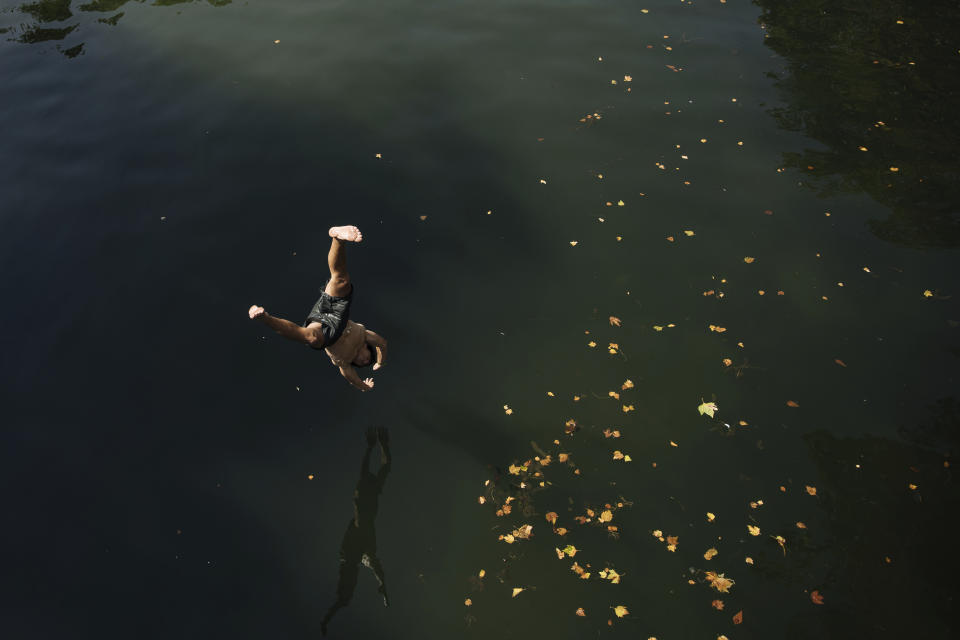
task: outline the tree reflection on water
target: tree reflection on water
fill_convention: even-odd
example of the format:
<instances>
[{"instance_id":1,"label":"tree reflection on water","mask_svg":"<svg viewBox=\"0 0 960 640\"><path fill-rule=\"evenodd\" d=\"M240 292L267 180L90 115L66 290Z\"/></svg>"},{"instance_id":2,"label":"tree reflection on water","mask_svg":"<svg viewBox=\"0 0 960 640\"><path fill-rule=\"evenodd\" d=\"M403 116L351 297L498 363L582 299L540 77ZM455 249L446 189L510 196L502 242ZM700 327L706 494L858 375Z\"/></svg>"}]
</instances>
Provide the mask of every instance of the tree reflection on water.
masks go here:
<instances>
[{"instance_id":1,"label":"tree reflection on water","mask_svg":"<svg viewBox=\"0 0 960 640\"><path fill-rule=\"evenodd\" d=\"M771 73L786 105L770 110L782 128L802 133L824 144L826 148L784 153L785 166L801 171L807 178L808 185L823 195L864 192L892 211L887 219L870 221L871 230L883 240L914 247L954 247L960 245L960 180L952 140L960 139L960 128L955 115L960 95L960 59L957 55L956 33L960 33L960 16L955 2L944 0L915 3L858 0L842 3L826 3L819 0L753 0L763 9L759 19L766 29L766 44L784 59L783 71Z\"/></svg>"},{"instance_id":2,"label":"tree reflection on water","mask_svg":"<svg viewBox=\"0 0 960 640\"><path fill-rule=\"evenodd\" d=\"M33 44L62 41L79 29L83 18L74 14L74 10L84 14L104 14L118 11L131 0L96 0L74 6L72 0L39 0L19 6L18 11L30 18L32 22L0 28L0 34L20 35L9 39L26 44ZM81 42L67 48L57 47L66 56L72 58L82 54L85 44ZM201 0L153 0L150 4L154 6L170 6L197 2ZM111 16L97 18L96 23L115 26L124 15L122 11ZM207 4L217 7L228 5L233 0L204 0ZM73 24L51 26L55 23L73 22ZM132 0L138 3L142 3L146 0Z\"/></svg>"}]
</instances>

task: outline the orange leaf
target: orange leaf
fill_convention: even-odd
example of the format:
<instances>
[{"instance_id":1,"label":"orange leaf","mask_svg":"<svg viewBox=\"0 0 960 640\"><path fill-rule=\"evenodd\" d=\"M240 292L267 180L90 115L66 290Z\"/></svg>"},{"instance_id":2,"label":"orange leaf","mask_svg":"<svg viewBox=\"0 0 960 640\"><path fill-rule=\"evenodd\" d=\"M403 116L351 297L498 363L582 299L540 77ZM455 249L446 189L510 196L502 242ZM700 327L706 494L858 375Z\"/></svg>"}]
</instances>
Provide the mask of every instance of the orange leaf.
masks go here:
<instances>
[{"instance_id":1,"label":"orange leaf","mask_svg":"<svg viewBox=\"0 0 960 640\"><path fill-rule=\"evenodd\" d=\"M575 612L577 616L584 617L586 615L584 610L581 606Z\"/></svg>"},{"instance_id":2,"label":"orange leaf","mask_svg":"<svg viewBox=\"0 0 960 640\"><path fill-rule=\"evenodd\" d=\"M618 318L614 316L610 316L609 319L611 326L615 326L620 327L621 325L621 320Z\"/></svg>"},{"instance_id":3,"label":"orange leaf","mask_svg":"<svg viewBox=\"0 0 960 640\"><path fill-rule=\"evenodd\" d=\"M809 495L814 496L817 494L817 489L814 487L809 485L805 487L806 491Z\"/></svg>"},{"instance_id":4,"label":"orange leaf","mask_svg":"<svg viewBox=\"0 0 960 640\"><path fill-rule=\"evenodd\" d=\"M733 622L733 624L738 625L742 623L743 619L743 611L741 610L736 613L732 618Z\"/></svg>"},{"instance_id":5,"label":"orange leaf","mask_svg":"<svg viewBox=\"0 0 960 640\"><path fill-rule=\"evenodd\" d=\"M549 512L545 514L546 521L550 523L551 524L556 524L558 516L559 515L555 512Z\"/></svg>"},{"instance_id":6,"label":"orange leaf","mask_svg":"<svg viewBox=\"0 0 960 640\"><path fill-rule=\"evenodd\" d=\"M724 604L722 600L716 599L711 602L711 606L717 610L723 610L724 606Z\"/></svg>"},{"instance_id":7,"label":"orange leaf","mask_svg":"<svg viewBox=\"0 0 960 640\"><path fill-rule=\"evenodd\" d=\"M786 402L787 406L796 408L800 405L796 402L792 400L790 400Z\"/></svg>"},{"instance_id":8,"label":"orange leaf","mask_svg":"<svg viewBox=\"0 0 960 640\"><path fill-rule=\"evenodd\" d=\"M813 590L810 594L811 601L815 604L822 605L824 604L824 600L822 595L820 594L818 590Z\"/></svg>"},{"instance_id":9,"label":"orange leaf","mask_svg":"<svg viewBox=\"0 0 960 640\"><path fill-rule=\"evenodd\" d=\"M844 362L844 361L838 358L839 359L835 359L835 363L843 367L847 367L847 366Z\"/></svg>"},{"instance_id":10,"label":"orange leaf","mask_svg":"<svg viewBox=\"0 0 960 640\"><path fill-rule=\"evenodd\" d=\"M754 262L755 261L755 257L751 257L747 256L749 257L744 257L744 262L748 264L750 264Z\"/></svg>"}]
</instances>

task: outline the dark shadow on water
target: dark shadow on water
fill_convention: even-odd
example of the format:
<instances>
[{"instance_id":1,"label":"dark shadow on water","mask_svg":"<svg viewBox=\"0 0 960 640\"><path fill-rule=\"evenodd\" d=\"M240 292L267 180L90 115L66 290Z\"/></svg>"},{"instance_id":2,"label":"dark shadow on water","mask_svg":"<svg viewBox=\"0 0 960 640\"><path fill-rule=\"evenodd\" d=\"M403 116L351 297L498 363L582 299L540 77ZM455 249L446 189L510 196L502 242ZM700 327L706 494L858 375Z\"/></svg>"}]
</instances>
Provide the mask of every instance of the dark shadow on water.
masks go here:
<instances>
[{"instance_id":1,"label":"dark shadow on water","mask_svg":"<svg viewBox=\"0 0 960 640\"><path fill-rule=\"evenodd\" d=\"M960 178L953 141L960 138L960 128L955 113L960 100L960 61L956 53L956 34L960 28L960 14L954 1L938 0L920 3L861 1L826 4L817 0L753 0L763 11L759 19L767 32L765 44L783 58L783 68L771 74L785 104L769 111L782 128L807 135L827 147L783 153L784 165L802 173L808 186L824 197L845 193L864 193L891 210L889 217L868 222L873 233L883 240L911 247L960 247Z\"/></svg>"},{"instance_id":2,"label":"dark shadow on water","mask_svg":"<svg viewBox=\"0 0 960 640\"><path fill-rule=\"evenodd\" d=\"M327 611L321 624L322 633L326 636L328 626L337 612L350 603L357 585L361 565L371 570L378 583L378 592L382 595L384 607L389 605L384 570L377 553L375 522L380 497L392 464L388 431L385 427L369 428L366 434L366 447L362 460L359 480L354 491L354 513L347 525L340 550L340 565L336 599ZM376 444L380 447L380 467L375 474L370 471L370 456Z\"/></svg>"}]
</instances>

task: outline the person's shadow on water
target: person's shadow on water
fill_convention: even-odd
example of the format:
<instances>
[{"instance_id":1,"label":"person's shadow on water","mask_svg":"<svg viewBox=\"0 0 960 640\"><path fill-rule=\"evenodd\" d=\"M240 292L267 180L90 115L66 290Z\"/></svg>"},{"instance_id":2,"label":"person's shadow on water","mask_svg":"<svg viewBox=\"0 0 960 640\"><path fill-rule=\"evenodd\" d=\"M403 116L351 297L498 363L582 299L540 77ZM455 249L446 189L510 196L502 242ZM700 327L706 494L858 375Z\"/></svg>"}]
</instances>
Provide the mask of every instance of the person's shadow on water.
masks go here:
<instances>
[{"instance_id":1,"label":"person's shadow on water","mask_svg":"<svg viewBox=\"0 0 960 640\"><path fill-rule=\"evenodd\" d=\"M354 514L347 526L341 546L339 575L336 600L328 610L321 624L322 635L326 636L327 626L338 610L348 605L357 586L360 564L372 570L379 584L378 591L383 597L384 606L389 606L383 567L376 554L376 535L374 523L378 507L378 500L391 466L391 457L389 445L389 433L385 427L371 428L366 433L367 446L362 461L360 478L354 492ZM376 475L369 471L370 454L378 442L380 447L380 467Z\"/></svg>"}]
</instances>

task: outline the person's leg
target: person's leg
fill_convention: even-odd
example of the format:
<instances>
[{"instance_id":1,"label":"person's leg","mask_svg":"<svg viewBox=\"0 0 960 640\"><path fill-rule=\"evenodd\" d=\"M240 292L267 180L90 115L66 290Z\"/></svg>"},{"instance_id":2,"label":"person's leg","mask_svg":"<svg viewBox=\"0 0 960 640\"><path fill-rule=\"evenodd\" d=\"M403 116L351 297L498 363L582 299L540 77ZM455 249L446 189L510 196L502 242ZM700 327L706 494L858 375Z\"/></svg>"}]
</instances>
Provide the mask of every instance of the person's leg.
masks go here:
<instances>
[{"instance_id":1,"label":"person's leg","mask_svg":"<svg viewBox=\"0 0 960 640\"><path fill-rule=\"evenodd\" d=\"M362 242L362 235L358 228L354 226L330 227L331 246L328 255L328 265L330 273L330 279L325 288L326 294L336 297L343 297L348 296L352 288L346 262L345 242Z\"/></svg>"}]
</instances>

